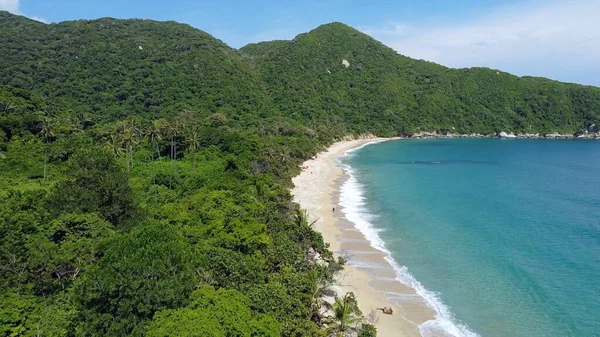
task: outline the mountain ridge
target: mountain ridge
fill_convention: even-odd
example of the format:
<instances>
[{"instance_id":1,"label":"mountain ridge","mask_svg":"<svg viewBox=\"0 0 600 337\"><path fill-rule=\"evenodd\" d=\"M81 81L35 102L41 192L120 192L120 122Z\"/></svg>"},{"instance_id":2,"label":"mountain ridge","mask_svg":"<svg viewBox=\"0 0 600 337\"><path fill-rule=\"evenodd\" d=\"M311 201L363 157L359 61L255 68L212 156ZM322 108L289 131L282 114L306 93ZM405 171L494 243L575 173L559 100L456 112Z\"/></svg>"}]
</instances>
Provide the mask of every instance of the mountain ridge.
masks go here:
<instances>
[{"instance_id":1,"label":"mountain ridge","mask_svg":"<svg viewBox=\"0 0 600 337\"><path fill-rule=\"evenodd\" d=\"M255 117L277 119L284 115L311 128L341 136L348 133L376 133L387 136L410 134L419 130L470 133L491 133L505 131L520 133L582 132L600 123L599 116L593 105L600 105L600 88L537 77L519 76L484 67L456 69L402 55L373 38L341 22L323 24L292 39L252 43L236 50L210 34L191 26L171 21L102 18L45 24L3 11L0 17L6 24L0 29L5 37L0 48L0 85L25 90L83 110L102 119L144 114L158 117L186 108L200 110L204 115L219 113L250 124L256 124Z\"/></svg>"},{"instance_id":2,"label":"mountain ridge","mask_svg":"<svg viewBox=\"0 0 600 337\"><path fill-rule=\"evenodd\" d=\"M458 68L445 66L445 65L424 59L419 59L404 55L401 51L397 51L363 32L353 27L342 22L335 21L328 23L322 24L307 32L300 33L293 38L288 40L284 39L255 42L248 43L237 50L252 49L246 47L252 47L258 45L293 41L304 35L315 32L315 31L324 30L331 28L339 29L340 28L345 29L355 34L357 33L368 37L385 47L393 51L398 55L418 61L422 61L443 67L449 69L458 70L481 69L488 70L496 72L496 71L520 78L526 78L544 80L567 84L571 84L599 88L598 86L573 82L567 82L553 79L541 76L525 75L517 75L495 68L484 66L462 67Z\"/></svg>"},{"instance_id":3,"label":"mountain ridge","mask_svg":"<svg viewBox=\"0 0 600 337\"><path fill-rule=\"evenodd\" d=\"M307 33L299 35L292 40L277 42L275 49L271 43L251 44L239 50L253 56L259 67L263 65L262 69L266 82L271 84L271 95L289 97L310 89L301 99L306 102L317 101L309 98L327 90L326 86L336 74L327 77L334 67L339 71L344 58L352 65L349 69L359 69L361 76L350 73L334 85L337 93L347 98L352 90L357 95L357 88L365 87L378 88L373 91L361 93L361 101L383 102L384 107L373 105L365 106L361 114L376 114L370 120L380 119L378 129L390 122L407 125L415 132L415 125L427 130L438 130L446 132L459 129L465 133L477 132L492 133L506 129L524 133L533 129L543 132L559 129L565 133L594 124L598 116L590 118L579 125L574 125L572 118L562 112L573 111L573 96L588 95L585 99L599 102L599 88L577 84L568 84L548 79L516 76L499 70L482 67L454 69L426 61L416 60L402 55L378 41L344 24L335 23L321 26ZM357 104L334 107L322 102L309 108L313 110L346 110L344 119L356 118L350 110ZM296 87L287 91L282 79L287 77L300 78ZM388 113L396 116L391 120L382 120L378 116ZM387 135L404 132L388 128ZM303 72L293 72L295 65L301 65ZM320 73L314 72L314 66L319 62ZM588 107L588 114L593 115L594 111ZM352 124L365 123L356 119ZM353 90L346 88L348 82ZM287 114L295 113L288 109Z\"/></svg>"},{"instance_id":4,"label":"mountain ridge","mask_svg":"<svg viewBox=\"0 0 600 337\"><path fill-rule=\"evenodd\" d=\"M387 48L392 50L401 56L438 65L450 69L463 70L480 68L490 70L503 72L521 78L533 78L557 82L561 83L578 85L599 88L598 86L587 84L583 84L575 82L567 82L553 79L541 76L525 75L517 75L503 71L500 69L483 66L466 67L458 68L449 67L435 62L423 59L418 59L407 56L387 46L381 42L375 39L355 28L349 25L339 21L334 21L322 24L307 32L297 34L294 38L288 40L284 39L268 40L256 42L251 42L239 48L230 47L227 43L207 32L203 30L186 23L179 22L175 20L159 20L140 18L135 18L123 19L112 17L102 17L91 19L81 19L47 23L38 21L21 15L11 13L5 10L0 10L0 20L3 16L6 18L14 18L20 20L25 20L42 25L54 25L77 22L90 22L106 20L123 21L136 21L158 23L175 24L188 27L193 30L196 30L208 35L226 45L231 49L238 50L247 49L246 47L255 45L275 43L279 42L292 41L303 35L319 30L319 28L334 27L342 27L367 36L371 38Z\"/></svg>"}]
</instances>

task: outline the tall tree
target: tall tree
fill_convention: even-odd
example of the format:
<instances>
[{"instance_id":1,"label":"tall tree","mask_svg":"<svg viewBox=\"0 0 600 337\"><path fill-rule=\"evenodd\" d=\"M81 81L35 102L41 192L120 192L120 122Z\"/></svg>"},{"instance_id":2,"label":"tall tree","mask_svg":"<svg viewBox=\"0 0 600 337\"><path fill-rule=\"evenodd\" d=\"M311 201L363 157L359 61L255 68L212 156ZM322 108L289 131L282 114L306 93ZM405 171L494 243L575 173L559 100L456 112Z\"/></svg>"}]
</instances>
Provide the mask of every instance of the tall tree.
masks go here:
<instances>
[{"instance_id":1,"label":"tall tree","mask_svg":"<svg viewBox=\"0 0 600 337\"><path fill-rule=\"evenodd\" d=\"M97 147L90 147L79 150L70 160L65 180L58 183L53 190L50 204L53 210L58 211L59 214L63 212L80 212L99 213L107 220L113 224L122 224L124 220L133 218L137 208L135 202L134 193L127 174L111 154Z\"/></svg>"},{"instance_id":2,"label":"tall tree","mask_svg":"<svg viewBox=\"0 0 600 337\"><path fill-rule=\"evenodd\" d=\"M17 106L9 102L0 101L0 112L3 113L7 114L12 112L16 110Z\"/></svg>"},{"instance_id":3,"label":"tall tree","mask_svg":"<svg viewBox=\"0 0 600 337\"><path fill-rule=\"evenodd\" d=\"M162 139L163 133L165 129L164 124L164 120L160 119L158 120L153 120L147 129L146 129L144 134L147 140L148 144L152 147L156 149L156 155L159 161L161 157L160 154L159 144ZM152 169L153 183L156 184L154 158L155 154L153 153L151 158L152 162Z\"/></svg>"},{"instance_id":4,"label":"tall tree","mask_svg":"<svg viewBox=\"0 0 600 337\"><path fill-rule=\"evenodd\" d=\"M40 133L44 140L45 147L44 151L43 174L43 181L46 182L47 170L48 146L49 140L55 136L54 131L55 126L54 121L51 117L44 117L42 124L42 128Z\"/></svg>"},{"instance_id":5,"label":"tall tree","mask_svg":"<svg viewBox=\"0 0 600 337\"><path fill-rule=\"evenodd\" d=\"M200 143L198 133L197 131L191 131L189 132L188 132L185 139L186 149L187 153L191 155L194 152L200 147ZM190 155L190 159L192 162L192 173L195 174L196 164L195 159L191 156Z\"/></svg>"},{"instance_id":6,"label":"tall tree","mask_svg":"<svg viewBox=\"0 0 600 337\"><path fill-rule=\"evenodd\" d=\"M327 302L324 298L325 292L327 288L327 281L325 277L321 274L315 270L311 270L308 274L311 286L310 290L311 302L311 310L312 320L316 322L320 326L322 326L323 311L322 309L327 306Z\"/></svg>"},{"instance_id":7,"label":"tall tree","mask_svg":"<svg viewBox=\"0 0 600 337\"><path fill-rule=\"evenodd\" d=\"M119 156L121 155L123 150L122 147L119 137L117 134L110 134L108 140L104 143L103 148L108 152L114 155L115 156Z\"/></svg>"},{"instance_id":8,"label":"tall tree","mask_svg":"<svg viewBox=\"0 0 600 337\"><path fill-rule=\"evenodd\" d=\"M128 122L124 123L120 126L120 141L124 150L125 150L127 167L129 168L133 167L133 153L134 147L138 144L137 135L138 130L133 120Z\"/></svg>"},{"instance_id":9,"label":"tall tree","mask_svg":"<svg viewBox=\"0 0 600 337\"><path fill-rule=\"evenodd\" d=\"M173 176L174 172L175 162L177 158L177 137L181 134L185 124L184 120L181 115L174 118L169 119L166 128L167 132L170 136L169 150L170 158L170 173L169 188L172 188L172 184Z\"/></svg>"}]
</instances>

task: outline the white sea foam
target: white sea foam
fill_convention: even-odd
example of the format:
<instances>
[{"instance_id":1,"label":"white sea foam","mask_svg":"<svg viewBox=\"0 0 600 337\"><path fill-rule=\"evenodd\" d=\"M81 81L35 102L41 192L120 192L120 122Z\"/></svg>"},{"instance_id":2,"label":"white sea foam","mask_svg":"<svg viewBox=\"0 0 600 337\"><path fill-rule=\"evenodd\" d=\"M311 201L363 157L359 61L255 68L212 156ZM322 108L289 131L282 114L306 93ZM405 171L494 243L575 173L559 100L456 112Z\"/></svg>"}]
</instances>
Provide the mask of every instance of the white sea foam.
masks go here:
<instances>
[{"instance_id":1,"label":"white sea foam","mask_svg":"<svg viewBox=\"0 0 600 337\"><path fill-rule=\"evenodd\" d=\"M345 216L365 237L373 247L381 251L386 255L385 259L392 267L396 273L396 279L402 283L414 289L436 313L434 320L427 321L419 326L420 333L423 337L436 336L440 336L471 337L479 335L472 331L465 325L457 322L454 316L446 305L442 302L437 293L428 290L410 274L407 268L398 264L392 257L390 252L385 248L385 244L379 235L379 231L375 228L370 220L372 218L365 207L365 199L362 191L362 187L355 177L353 169L349 166L338 161L338 165L345 169L348 178L340 189L340 205ZM347 151L344 156L347 157L353 152L369 144L377 143L379 141L375 141L364 144L360 147Z\"/></svg>"},{"instance_id":2,"label":"white sea foam","mask_svg":"<svg viewBox=\"0 0 600 337\"><path fill-rule=\"evenodd\" d=\"M344 155L346 156L352 153L361 149L366 146L383 142L387 140L388 139L374 139L359 146L351 149L347 150Z\"/></svg>"},{"instance_id":3,"label":"white sea foam","mask_svg":"<svg viewBox=\"0 0 600 337\"><path fill-rule=\"evenodd\" d=\"M371 262L369 262L354 260L350 259L347 263L350 265L363 269L369 269L373 270L378 269L386 269L387 266L383 264L375 264Z\"/></svg>"}]
</instances>

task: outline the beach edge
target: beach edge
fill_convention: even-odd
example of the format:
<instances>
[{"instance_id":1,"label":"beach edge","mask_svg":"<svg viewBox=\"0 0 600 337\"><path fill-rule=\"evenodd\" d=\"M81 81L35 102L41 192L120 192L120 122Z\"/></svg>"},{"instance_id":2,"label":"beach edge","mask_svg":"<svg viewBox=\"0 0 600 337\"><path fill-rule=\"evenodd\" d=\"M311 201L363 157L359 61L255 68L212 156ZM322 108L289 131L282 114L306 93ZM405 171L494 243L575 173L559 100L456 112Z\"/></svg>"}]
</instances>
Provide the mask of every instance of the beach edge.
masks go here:
<instances>
[{"instance_id":1,"label":"beach edge","mask_svg":"<svg viewBox=\"0 0 600 337\"><path fill-rule=\"evenodd\" d=\"M330 249L336 257L341 255L339 239L343 236L343 230L340 226L340 221L334 215L333 209L341 209L338 198L340 189L346 173L338 164L338 159L349 151L357 149L367 145L397 139L399 138L386 138L369 137L360 139L344 140L335 143L312 159L303 162L303 172L292 179L294 187L291 191L294 201L308 211L310 222L315 221L314 229L322 235L325 242L330 244ZM420 322L412 322L398 314L392 315L386 315L376 311L378 307L390 306L398 313L403 310L388 300L384 292L372 289L369 285L369 281L373 279L373 275L354 266L347 264L333 287L337 292L342 294L351 291L355 294L362 312L366 316L375 310L377 318L375 323L380 337L393 336L421 336L419 329ZM371 245L365 237L365 243ZM435 319L432 315L431 320Z\"/></svg>"}]
</instances>

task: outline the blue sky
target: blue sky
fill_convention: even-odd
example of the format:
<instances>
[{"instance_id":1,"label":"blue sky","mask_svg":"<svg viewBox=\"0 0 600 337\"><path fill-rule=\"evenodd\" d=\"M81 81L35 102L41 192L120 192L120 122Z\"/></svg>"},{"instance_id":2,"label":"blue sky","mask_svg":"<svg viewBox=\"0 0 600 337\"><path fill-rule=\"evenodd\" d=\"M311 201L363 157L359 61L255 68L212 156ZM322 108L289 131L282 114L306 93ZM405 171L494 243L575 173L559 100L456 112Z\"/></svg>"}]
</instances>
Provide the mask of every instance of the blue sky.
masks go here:
<instances>
[{"instance_id":1,"label":"blue sky","mask_svg":"<svg viewBox=\"0 0 600 337\"><path fill-rule=\"evenodd\" d=\"M458 68L476 66L484 66L499 69L520 75L542 76L564 81L600 86L600 0L525 1L505 0L477 0L381 1L327 0L280 1L252 0L241 1L145 0L132 1L116 0L0 0L0 8L47 22L104 17L131 18L146 18L158 20L173 20L186 23L210 33L233 47L238 48L250 42L277 39L290 39L321 24L336 21L344 22L376 38L402 54Z\"/></svg>"}]
</instances>

